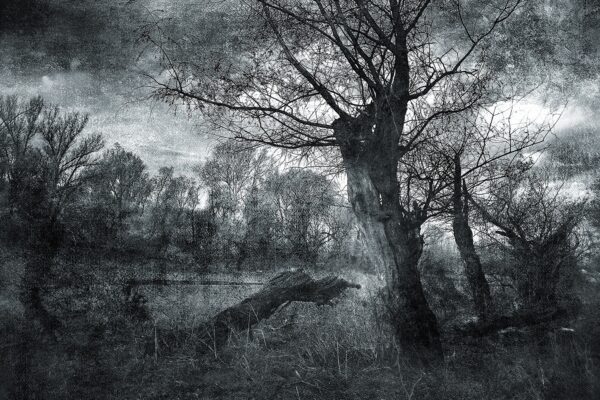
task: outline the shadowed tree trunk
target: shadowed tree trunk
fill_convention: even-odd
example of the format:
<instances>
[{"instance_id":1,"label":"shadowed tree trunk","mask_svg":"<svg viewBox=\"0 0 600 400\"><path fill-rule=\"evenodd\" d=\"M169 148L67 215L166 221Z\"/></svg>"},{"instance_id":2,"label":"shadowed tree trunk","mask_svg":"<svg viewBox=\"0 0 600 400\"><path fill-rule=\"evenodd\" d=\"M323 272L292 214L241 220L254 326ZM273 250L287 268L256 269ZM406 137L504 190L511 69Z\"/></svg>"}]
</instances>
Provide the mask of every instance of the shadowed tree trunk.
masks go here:
<instances>
[{"instance_id":1,"label":"shadowed tree trunk","mask_svg":"<svg viewBox=\"0 0 600 400\"><path fill-rule=\"evenodd\" d=\"M490 315L492 306L492 302L489 285L484 274L480 258L475 249L473 238L473 233L469 224L469 211L466 185L462 180L462 174L460 160L458 155L454 161L453 196L453 230L454 238L464 264L465 271L474 307L480 322L487 321Z\"/></svg>"},{"instance_id":2,"label":"shadowed tree trunk","mask_svg":"<svg viewBox=\"0 0 600 400\"><path fill-rule=\"evenodd\" d=\"M59 249L61 233L54 229L54 223L48 229L38 228L40 232L34 235L31 253L28 257L25 267L25 272L21 283L20 294L20 299L25 308L26 313L31 320L39 321L45 333L52 335L60 325L60 321L54 316L53 316L43 303L43 294L48 284L52 273L51 268L55 257Z\"/></svg>"},{"instance_id":3,"label":"shadowed tree trunk","mask_svg":"<svg viewBox=\"0 0 600 400\"><path fill-rule=\"evenodd\" d=\"M387 286L387 307L400 345L411 359L420 361L426 364L439 361L443 357L437 320L426 299L417 266L422 252L423 240L420 232L421 216L406 212L400 205L398 177L398 133L381 123L376 125L382 128L375 140L365 146L361 139L361 126L337 126L336 135L341 143L340 147L347 175L348 195L364 238L370 263L380 272L385 274ZM367 124L367 129L371 129L372 124Z\"/></svg>"}]
</instances>

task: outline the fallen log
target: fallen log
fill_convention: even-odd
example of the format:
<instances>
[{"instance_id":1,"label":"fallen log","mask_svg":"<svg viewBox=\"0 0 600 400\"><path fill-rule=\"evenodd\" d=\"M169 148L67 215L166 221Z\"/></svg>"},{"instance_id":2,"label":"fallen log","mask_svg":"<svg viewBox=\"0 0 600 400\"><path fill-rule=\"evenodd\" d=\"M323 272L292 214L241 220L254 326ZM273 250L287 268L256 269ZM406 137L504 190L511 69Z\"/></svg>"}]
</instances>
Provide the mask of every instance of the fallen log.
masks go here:
<instances>
[{"instance_id":1,"label":"fallen log","mask_svg":"<svg viewBox=\"0 0 600 400\"><path fill-rule=\"evenodd\" d=\"M523 310L512 315L498 316L490 320L483 322L479 322L456 328L457 333L464 336L479 337L487 336L508 328L514 328L519 329L553 322L573 317L577 315L577 309L574 307L553 307L544 309L528 310Z\"/></svg>"},{"instance_id":2,"label":"fallen log","mask_svg":"<svg viewBox=\"0 0 600 400\"><path fill-rule=\"evenodd\" d=\"M268 318L282 307L292 302L311 302L320 305L329 304L345 290L349 288L361 289L359 285L334 276L330 276L315 280L302 270L284 272L271 279L261 290L233 306L219 313L199 327L199 351L204 352L208 350L216 353L227 341L231 332L249 329L260 321Z\"/></svg>"}]
</instances>

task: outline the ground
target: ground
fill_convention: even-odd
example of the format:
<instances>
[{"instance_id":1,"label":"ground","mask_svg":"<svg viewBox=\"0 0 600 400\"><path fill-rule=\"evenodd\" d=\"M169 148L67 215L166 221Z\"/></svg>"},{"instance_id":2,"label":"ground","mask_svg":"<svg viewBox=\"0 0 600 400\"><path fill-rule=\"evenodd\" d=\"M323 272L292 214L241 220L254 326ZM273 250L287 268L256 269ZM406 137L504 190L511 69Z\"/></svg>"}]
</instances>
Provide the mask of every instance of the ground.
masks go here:
<instances>
[{"instance_id":1,"label":"ground","mask_svg":"<svg viewBox=\"0 0 600 400\"><path fill-rule=\"evenodd\" d=\"M349 291L335 305L292 304L249 331L236 332L226 346L211 352L199 352L193 329L209 316L241 300L261 286L208 286L182 285L139 288L150 317L143 321L125 302L121 282L132 276L153 276L157 261L139 259L130 261L93 256L72 258L58 263L64 274L68 269L71 284L56 287L46 294L47 305L64 321L55 338L42 335L38 326L26 321L17 299L19 272L24 262L21 254L5 251L2 257L2 281L0 300L1 325L0 398L61 399L71 398L106 399L587 399L600 398L600 315L595 304L586 304L578 320L543 333L537 329L505 331L498 335L474 340L444 332L445 362L439 366L421 369L408 366L393 341L377 304L378 279L362 271L344 271L344 278L362 284L362 289ZM239 274L203 273L202 279L259 283L266 280L274 271ZM171 262L169 279L201 278L191 270L174 272L178 266Z\"/></svg>"}]
</instances>

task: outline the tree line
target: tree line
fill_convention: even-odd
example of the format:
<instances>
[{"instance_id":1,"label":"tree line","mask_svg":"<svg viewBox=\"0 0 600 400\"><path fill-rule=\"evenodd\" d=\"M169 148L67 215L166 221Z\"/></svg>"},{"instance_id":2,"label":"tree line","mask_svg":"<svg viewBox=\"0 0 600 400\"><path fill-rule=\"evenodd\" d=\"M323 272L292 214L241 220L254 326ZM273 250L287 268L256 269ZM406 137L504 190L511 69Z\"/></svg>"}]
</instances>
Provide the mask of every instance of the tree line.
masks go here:
<instances>
[{"instance_id":1,"label":"tree line","mask_svg":"<svg viewBox=\"0 0 600 400\"><path fill-rule=\"evenodd\" d=\"M276 160L265 151L231 141L218 144L206 161L197 166L193 177L176 175L174 167L162 167L153 176L141 158L117 143L107 149L101 135L86 133L87 115L67 112L47 105L38 97L25 101L13 95L0 98L1 180L3 231L6 240L54 241L56 249L62 244L103 247L144 240L146 248L164 257L170 246L192 253L203 266L215 261L225 261L240 268L248 258L259 257L265 264L270 259L296 257L301 261L312 263L343 246L351 230L351 216L335 181L309 169L282 170Z\"/></svg>"}]
</instances>

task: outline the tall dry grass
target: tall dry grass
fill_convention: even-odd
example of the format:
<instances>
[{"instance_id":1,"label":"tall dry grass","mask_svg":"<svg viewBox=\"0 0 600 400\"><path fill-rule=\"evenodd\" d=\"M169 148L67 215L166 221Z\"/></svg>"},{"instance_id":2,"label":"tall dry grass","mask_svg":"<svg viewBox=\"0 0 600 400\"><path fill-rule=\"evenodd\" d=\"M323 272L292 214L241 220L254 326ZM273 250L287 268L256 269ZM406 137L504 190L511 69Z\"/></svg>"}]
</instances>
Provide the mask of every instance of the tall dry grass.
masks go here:
<instances>
[{"instance_id":1,"label":"tall dry grass","mask_svg":"<svg viewBox=\"0 0 600 400\"><path fill-rule=\"evenodd\" d=\"M197 311L204 306L215 311L241 299L247 294L224 289L199 295L196 289L145 290L151 319L144 321L133 318L122 305L122 293L109 285L97 285L117 276L106 267L73 265L80 277L79 284L58 289L45 298L65 323L55 339L44 338L38 328L23 317L9 283L3 287L3 318L0 324L0 398L59 399L83 398L92 399L462 399L600 399L600 314L597 305L590 304L566 331L557 326L542 334L536 330L506 331L499 335L480 339L445 337L446 362L433 369L413 368L406 363L389 330L378 294L381 283L377 278L360 272L345 272L346 278L361 284L364 289L349 292L333 306L316 306L312 304L292 304L252 329L233 333L223 348L199 354L194 328L209 312ZM454 312L463 312L461 303L456 303ZM429 290L443 290L441 286L432 285Z\"/></svg>"}]
</instances>

